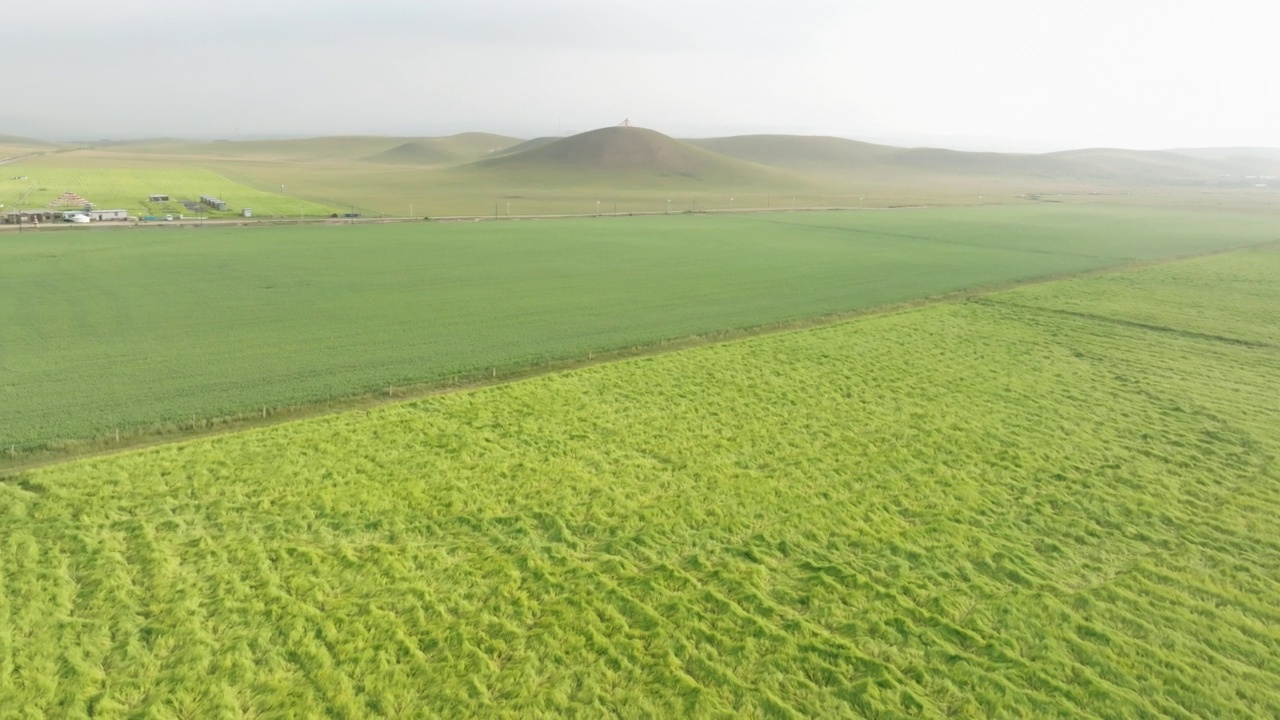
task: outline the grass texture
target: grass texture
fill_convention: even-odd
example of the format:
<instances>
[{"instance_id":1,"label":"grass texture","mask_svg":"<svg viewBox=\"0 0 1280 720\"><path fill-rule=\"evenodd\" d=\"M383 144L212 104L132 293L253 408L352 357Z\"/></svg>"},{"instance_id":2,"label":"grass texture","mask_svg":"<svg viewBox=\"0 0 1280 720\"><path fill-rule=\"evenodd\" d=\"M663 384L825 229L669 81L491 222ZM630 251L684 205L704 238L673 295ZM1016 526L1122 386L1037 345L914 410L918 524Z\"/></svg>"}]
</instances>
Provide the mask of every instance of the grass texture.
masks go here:
<instances>
[{"instance_id":1,"label":"grass texture","mask_svg":"<svg viewBox=\"0 0 1280 720\"><path fill-rule=\"evenodd\" d=\"M1063 283L583 370L465 393L57 466L0 482L0 714L9 717L420 717L1274 717L1280 714L1280 540L1274 519L1280 503L1280 352L1258 317L1258 297L1280 306L1280 251L1259 249L1118 276ZM1211 336L1158 298L1194 285L1198 316L1231 329L1231 340Z\"/></svg>"},{"instance_id":2,"label":"grass texture","mask_svg":"<svg viewBox=\"0 0 1280 720\"><path fill-rule=\"evenodd\" d=\"M926 211L590 219L577 221L179 230L152 228L133 231L12 235L0 240L0 447L12 455L76 439L199 425L201 420L371 393L418 383L444 382L630 346L884 305L975 286L1034 278L1273 239L1276 231L1263 216L1074 207L985 208Z\"/></svg>"}]
</instances>

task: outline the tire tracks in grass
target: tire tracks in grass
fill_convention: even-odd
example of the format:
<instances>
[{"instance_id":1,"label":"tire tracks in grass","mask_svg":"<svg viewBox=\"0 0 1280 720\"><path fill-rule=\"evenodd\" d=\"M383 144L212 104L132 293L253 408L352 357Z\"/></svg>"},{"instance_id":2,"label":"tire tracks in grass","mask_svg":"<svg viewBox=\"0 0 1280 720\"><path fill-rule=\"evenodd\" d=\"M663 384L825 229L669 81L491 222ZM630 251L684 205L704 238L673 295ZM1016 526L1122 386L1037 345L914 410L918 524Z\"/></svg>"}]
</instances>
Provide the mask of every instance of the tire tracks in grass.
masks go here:
<instances>
[{"instance_id":1,"label":"tire tracks in grass","mask_svg":"<svg viewBox=\"0 0 1280 720\"><path fill-rule=\"evenodd\" d=\"M1129 328L1171 334L1191 339L1211 341L1252 348L1275 350L1280 350L1280 346L1266 342L1207 333L1151 323L1146 323L1087 312L1023 304L1007 300L989 297L974 297L969 302L981 305L1013 308L1029 312L1059 316Z\"/></svg>"}]
</instances>

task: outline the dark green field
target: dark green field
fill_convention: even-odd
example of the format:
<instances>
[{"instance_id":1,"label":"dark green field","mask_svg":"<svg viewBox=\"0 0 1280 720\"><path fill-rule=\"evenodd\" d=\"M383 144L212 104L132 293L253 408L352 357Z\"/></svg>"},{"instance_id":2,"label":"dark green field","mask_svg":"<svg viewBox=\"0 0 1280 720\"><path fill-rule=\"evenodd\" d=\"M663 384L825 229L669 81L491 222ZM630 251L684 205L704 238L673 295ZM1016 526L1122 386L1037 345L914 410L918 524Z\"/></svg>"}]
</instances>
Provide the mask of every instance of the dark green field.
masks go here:
<instances>
[{"instance_id":1,"label":"dark green field","mask_svg":"<svg viewBox=\"0 0 1280 720\"><path fill-rule=\"evenodd\" d=\"M736 216L676 216L498 223L426 223L380 226L182 230L158 229L4 235L0 244L0 444L13 455L70 440L149 431L269 408L301 404L517 368L640 344L860 309L969 288L1274 240L1280 232L1265 215L1070 206L1047 206Z\"/></svg>"}]
</instances>

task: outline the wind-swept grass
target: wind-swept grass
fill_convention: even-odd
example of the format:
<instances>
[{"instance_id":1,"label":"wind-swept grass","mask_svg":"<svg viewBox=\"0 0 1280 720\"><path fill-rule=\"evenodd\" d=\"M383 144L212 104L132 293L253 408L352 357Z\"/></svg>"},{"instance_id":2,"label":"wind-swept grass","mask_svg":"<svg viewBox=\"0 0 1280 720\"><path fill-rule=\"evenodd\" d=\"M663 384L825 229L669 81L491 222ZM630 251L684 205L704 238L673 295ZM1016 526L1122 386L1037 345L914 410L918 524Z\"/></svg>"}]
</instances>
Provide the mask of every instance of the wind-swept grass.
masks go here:
<instances>
[{"instance_id":1,"label":"wind-swept grass","mask_svg":"<svg viewBox=\"0 0 1280 720\"><path fill-rule=\"evenodd\" d=\"M675 717L1273 717L1280 713L1280 540L1274 519L1280 506L1280 355L1248 317L1259 297L1280 305L1280 252L1248 252L1256 276L1200 294L1200 310L1231 327L1231 340L1177 331L1178 309L1162 313L1157 300L1172 278L1207 288L1241 265L1236 255L1060 285L599 367L461 394L63 465L0 482L0 715L327 716L621 715ZM1060 311L1047 303L1102 302L1117 287L1127 309L1110 314ZM1138 306L1145 286L1157 301Z\"/></svg>"}]
</instances>

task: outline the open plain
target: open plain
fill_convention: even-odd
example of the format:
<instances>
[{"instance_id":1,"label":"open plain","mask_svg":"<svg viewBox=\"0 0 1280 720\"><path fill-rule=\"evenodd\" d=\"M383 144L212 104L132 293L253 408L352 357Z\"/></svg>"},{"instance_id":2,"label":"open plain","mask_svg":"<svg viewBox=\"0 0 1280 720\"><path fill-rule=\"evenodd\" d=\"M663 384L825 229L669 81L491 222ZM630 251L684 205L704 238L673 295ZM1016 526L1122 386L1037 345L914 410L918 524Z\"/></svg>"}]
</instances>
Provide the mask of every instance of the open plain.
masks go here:
<instances>
[{"instance_id":1,"label":"open plain","mask_svg":"<svg viewBox=\"0 0 1280 720\"><path fill-rule=\"evenodd\" d=\"M1272 247L1021 289L837 324L600 366L485 389L54 466L0 481L0 712L11 717L148 715L164 717L511 715L607 714L682 717L1273 717L1280 711L1276 508L1280 506L1280 357L1267 309L1280 305L1280 253ZM1172 306L1162 301L1187 284L1205 290Z\"/></svg>"}]
</instances>

